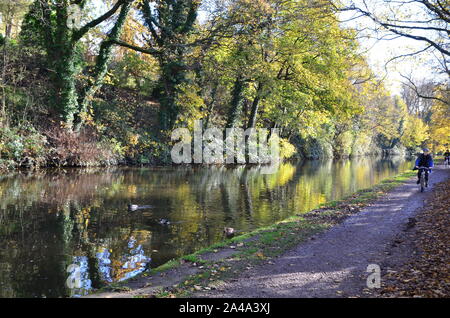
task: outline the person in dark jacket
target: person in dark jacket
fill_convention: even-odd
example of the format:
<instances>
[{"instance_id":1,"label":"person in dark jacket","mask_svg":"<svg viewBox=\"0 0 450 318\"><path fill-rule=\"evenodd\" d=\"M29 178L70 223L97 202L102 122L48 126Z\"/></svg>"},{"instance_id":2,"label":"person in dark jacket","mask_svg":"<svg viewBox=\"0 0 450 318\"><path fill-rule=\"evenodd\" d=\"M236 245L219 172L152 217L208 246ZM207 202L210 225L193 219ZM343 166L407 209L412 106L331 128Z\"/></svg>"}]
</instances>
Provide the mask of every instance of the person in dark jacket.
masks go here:
<instances>
[{"instance_id":1,"label":"person in dark jacket","mask_svg":"<svg viewBox=\"0 0 450 318\"><path fill-rule=\"evenodd\" d=\"M444 154L444 161L447 161L448 164L450 164L450 152L447 148L447 150Z\"/></svg>"},{"instance_id":2,"label":"person in dark jacket","mask_svg":"<svg viewBox=\"0 0 450 318\"><path fill-rule=\"evenodd\" d=\"M415 163L415 169L417 169L420 167L425 167L429 168L429 169L425 171L425 181L427 187L428 185L428 177L429 171L431 174L431 169L434 165L433 159L428 148L423 148L423 153L419 155ZM421 183L420 182L420 169L418 172L418 179L417 184Z\"/></svg>"}]
</instances>

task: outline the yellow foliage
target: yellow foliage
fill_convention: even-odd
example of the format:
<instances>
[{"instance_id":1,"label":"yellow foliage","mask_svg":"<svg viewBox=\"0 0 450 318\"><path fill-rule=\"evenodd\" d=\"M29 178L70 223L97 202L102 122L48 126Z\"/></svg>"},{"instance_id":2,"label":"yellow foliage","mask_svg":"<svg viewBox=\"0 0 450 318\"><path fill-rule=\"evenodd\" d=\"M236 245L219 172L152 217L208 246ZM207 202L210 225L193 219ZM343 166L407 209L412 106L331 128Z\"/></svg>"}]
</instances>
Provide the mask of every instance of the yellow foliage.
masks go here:
<instances>
[{"instance_id":1,"label":"yellow foliage","mask_svg":"<svg viewBox=\"0 0 450 318\"><path fill-rule=\"evenodd\" d=\"M140 136L136 134L131 134L128 138L128 143L133 146L137 145L139 140L139 138Z\"/></svg>"},{"instance_id":2,"label":"yellow foliage","mask_svg":"<svg viewBox=\"0 0 450 318\"><path fill-rule=\"evenodd\" d=\"M410 148L416 147L422 144L426 140L427 140L429 136L428 132L428 128L424 122L421 119L411 115L407 115L405 121L405 125L404 132L400 139L403 145Z\"/></svg>"},{"instance_id":3,"label":"yellow foliage","mask_svg":"<svg viewBox=\"0 0 450 318\"><path fill-rule=\"evenodd\" d=\"M436 152L443 151L447 150L450 146L450 108L449 104L445 104L441 102L436 102L432 107L432 113L430 127L430 143L432 146L432 150Z\"/></svg>"}]
</instances>

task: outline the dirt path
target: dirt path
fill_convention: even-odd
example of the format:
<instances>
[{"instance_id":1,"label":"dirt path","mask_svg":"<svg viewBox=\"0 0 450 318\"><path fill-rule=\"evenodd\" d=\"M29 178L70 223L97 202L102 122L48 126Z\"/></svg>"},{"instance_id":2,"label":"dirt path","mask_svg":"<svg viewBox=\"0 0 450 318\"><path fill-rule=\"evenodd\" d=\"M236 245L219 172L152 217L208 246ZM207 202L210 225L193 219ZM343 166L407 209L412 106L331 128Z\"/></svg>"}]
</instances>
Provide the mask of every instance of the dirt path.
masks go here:
<instances>
[{"instance_id":1,"label":"dirt path","mask_svg":"<svg viewBox=\"0 0 450 318\"><path fill-rule=\"evenodd\" d=\"M411 242L398 240L399 235L408 230L408 222L425 204L434 184L445 180L450 177L450 171L437 167L430 176L430 186L425 193L420 193L414 179L395 189L371 205L366 207L359 213L350 217L342 223L319 235L315 239L302 244L268 264L244 271L237 279L223 283L215 290L195 293L192 297L362 297L371 295L371 290L367 289L366 282L368 275L366 271L369 264L379 264L383 273L404 263L413 252Z\"/></svg>"}]
</instances>

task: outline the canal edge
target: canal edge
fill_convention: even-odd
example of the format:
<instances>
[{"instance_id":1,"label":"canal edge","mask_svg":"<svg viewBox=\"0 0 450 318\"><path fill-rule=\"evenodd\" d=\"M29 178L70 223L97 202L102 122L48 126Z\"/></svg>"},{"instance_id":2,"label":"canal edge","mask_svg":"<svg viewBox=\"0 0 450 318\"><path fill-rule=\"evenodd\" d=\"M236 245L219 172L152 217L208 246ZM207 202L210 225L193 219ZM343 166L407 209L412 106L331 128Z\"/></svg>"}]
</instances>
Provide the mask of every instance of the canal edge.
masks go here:
<instances>
[{"instance_id":1,"label":"canal edge","mask_svg":"<svg viewBox=\"0 0 450 318\"><path fill-rule=\"evenodd\" d=\"M224 280L232 279L244 270L260 265L270 263L272 259L282 254L291 248L308 240L314 240L317 235L344 221L348 217L358 212L389 192L409 181L416 174L411 169L393 177L387 178L372 187L360 190L342 199L326 203L308 212L297 214L267 227L263 227L202 249L194 253L182 256L125 281L108 285L82 298L161 298L188 297L192 292L213 289Z\"/></svg>"}]
</instances>

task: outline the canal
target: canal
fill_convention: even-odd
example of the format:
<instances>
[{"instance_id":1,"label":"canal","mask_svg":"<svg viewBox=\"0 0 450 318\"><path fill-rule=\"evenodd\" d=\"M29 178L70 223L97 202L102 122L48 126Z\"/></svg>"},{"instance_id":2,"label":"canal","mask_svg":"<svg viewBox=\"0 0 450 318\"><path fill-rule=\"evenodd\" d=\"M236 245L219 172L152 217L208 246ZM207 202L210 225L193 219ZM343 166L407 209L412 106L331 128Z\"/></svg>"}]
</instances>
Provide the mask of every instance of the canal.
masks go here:
<instances>
[{"instance_id":1,"label":"canal","mask_svg":"<svg viewBox=\"0 0 450 318\"><path fill-rule=\"evenodd\" d=\"M412 161L401 158L386 159L359 158L351 160L309 161L298 163L283 163L274 174L261 174L259 167L175 167L47 170L31 173L21 173L0 177L0 293L0 297L75 297L89 293L92 289L135 276L149 267L156 267L172 259L224 240L223 227L232 227L241 233L282 220L294 214L307 212L323 203L340 198L378 183L382 180L412 168ZM144 206L132 212L128 209L129 204Z\"/></svg>"}]
</instances>

